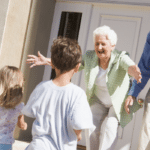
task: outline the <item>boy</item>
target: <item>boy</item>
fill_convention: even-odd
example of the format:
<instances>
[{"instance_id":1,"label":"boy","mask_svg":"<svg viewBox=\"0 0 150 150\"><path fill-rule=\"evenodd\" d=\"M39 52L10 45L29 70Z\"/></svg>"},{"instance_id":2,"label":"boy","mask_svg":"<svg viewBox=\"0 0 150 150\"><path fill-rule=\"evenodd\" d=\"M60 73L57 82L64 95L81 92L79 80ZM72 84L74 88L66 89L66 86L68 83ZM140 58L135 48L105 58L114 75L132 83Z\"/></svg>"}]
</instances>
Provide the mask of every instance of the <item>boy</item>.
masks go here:
<instances>
[{"instance_id":1,"label":"boy","mask_svg":"<svg viewBox=\"0 0 150 150\"><path fill-rule=\"evenodd\" d=\"M32 93L29 99L27 104L22 111L23 114L30 117L36 118L33 124L32 128L32 132L33 140L26 149L27 150L76 150L77 141L81 140L81 133L82 129L94 128L91 111L87 100L85 92L79 87L69 82L72 78L73 74L77 72L80 66L81 58L81 50L79 45L75 41L65 38L59 38L54 41L51 50L51 54L52 68L54 68L56 73L56 78L53 80L41 82L35 89Z\"/></svg>"}]
</instances>

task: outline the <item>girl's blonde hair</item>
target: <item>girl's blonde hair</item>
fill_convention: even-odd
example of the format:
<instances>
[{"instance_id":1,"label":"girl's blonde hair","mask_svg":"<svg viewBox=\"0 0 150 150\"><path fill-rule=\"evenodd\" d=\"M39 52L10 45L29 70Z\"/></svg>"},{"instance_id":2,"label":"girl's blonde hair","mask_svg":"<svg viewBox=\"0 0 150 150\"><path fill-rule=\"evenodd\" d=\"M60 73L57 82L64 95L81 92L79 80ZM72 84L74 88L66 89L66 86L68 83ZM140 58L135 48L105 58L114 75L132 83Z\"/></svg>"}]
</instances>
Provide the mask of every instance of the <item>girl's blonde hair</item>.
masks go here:
<instances>
[{"instance_id":1,"label":"girl's blonde hair","mask_svg":"<svg viewBox=\"0 0 150 150\"><path fill-rule=\"evenodd\" d=\"M22 72L17 67L11 66L4 66L0 71L0 105L1 107L5 107L6 109L13 108L20 103L23 95L23 82L24 80Z\"/></svg>"}]
</instances>

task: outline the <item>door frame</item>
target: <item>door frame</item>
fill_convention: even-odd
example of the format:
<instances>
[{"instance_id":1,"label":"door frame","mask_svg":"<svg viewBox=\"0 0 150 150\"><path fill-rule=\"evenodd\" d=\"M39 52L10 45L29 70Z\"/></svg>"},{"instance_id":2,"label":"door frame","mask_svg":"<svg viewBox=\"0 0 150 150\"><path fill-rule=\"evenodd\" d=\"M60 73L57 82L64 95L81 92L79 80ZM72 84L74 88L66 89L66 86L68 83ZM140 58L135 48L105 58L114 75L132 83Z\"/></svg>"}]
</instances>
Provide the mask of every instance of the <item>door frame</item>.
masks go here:
<instances>
[{"instance_id":1,"label":"door frame","mask_svg":"<svg viewBox=\"0 0 150 150\"><path fill-rule=\"evenodd\" d=\"M56 39L58 34L60 21L61 17L61 13L62 11L75 12L80 12L82 13L81 24L81 28L80 26L78 41L83 53L85 52L85 48L86 48L88 32L90 21L92 9L92 5L91 4L87 4L71 3L57 2L55 6L55 8L53 20L50 36L49 44L48 46L47 57L50 58L51 56L50 50L53 43L53 40ZM48 80L50 79L51 71L51 67L47 66L45 66L44 74L43 76L43 80ZM77 73L76 78L74 77L72 78L72 82L78 85L80 83L77 80L80 73Z\"/></svg>"}]
</instances>

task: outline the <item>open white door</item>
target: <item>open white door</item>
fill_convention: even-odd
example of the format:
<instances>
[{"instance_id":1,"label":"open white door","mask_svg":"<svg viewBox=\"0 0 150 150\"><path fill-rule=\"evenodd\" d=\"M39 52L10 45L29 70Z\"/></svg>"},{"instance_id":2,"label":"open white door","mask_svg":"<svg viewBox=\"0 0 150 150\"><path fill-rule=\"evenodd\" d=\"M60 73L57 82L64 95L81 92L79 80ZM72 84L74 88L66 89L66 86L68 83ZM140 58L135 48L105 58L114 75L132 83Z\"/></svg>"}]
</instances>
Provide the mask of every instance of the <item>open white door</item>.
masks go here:
<instances>
[{"instance_id":1,"label":"open white door","mask_svg":"<svg viewBox=\"0 0 150 150\"><path fill-rule=\"evenodd\" d=\"M78 41L84 54L86 50L94 50L93 37L93 31L98 27L102 25L107 25L114 29L118 36L118 42L116 46L116 49L129 52L131 58L138 64L140 58L143 51L144 46L147 34L150 29L150 7L142 6L131 5L109 4L88 3L62 2L57 2L56 5L51 32L47 57L50 57L50 49L54 38L57 38L60 22L61 14L63 11L68 12L78 12L82 13L81 25L80 27ZM133 119L124 129L123 134L119 140L116 146L115 150L136 150L139 137L140 127L141 127L142 119L143 109L140 109L135 115ZM85 89L84 78L83 72L77 74L73 77L72 82L76 84ZM51 68L46 66L43 78L43 80L50 80ZM149 86L146 86L142 93L141 93L139 97L144 99L147 91L148 91ZM85 145L85 141L84 139L79 143Z\"/></svg>"},{"instance_id":2,"label":"open white door","mask_svg":"<svg viewBox=\"0 0 150 150\"><path fill-rule=\"evenodd\" d=\"M93 6L93 10L91 20L90 28L87 45L86 50L90 50L94 49L93 38L93 30L102 25L107 25L109 26L117 33L118 37L118 42L116 46L116 49L129 52L131 58L137 63L138 63L142 53L146 38L148 31L149 33L150 27L150 22L147 21L150 20L150 8L146 7L136 6L121 5L111 4L94 4ZM142 119L143 109L142 109L136 113L132 121L124 128L123 133L123 134L120 139L119 139L116 147L115 150L136 150L139 136L140 126L141 128ZM146 89L141 97L141 98L145 98L145 96L147 91ZM83 77L82 75L81 81L83 81ZM85 83L81 83L81 87L83 84ZM138 115L138 120L137 118Z\"/></svg>"}]
</instances>

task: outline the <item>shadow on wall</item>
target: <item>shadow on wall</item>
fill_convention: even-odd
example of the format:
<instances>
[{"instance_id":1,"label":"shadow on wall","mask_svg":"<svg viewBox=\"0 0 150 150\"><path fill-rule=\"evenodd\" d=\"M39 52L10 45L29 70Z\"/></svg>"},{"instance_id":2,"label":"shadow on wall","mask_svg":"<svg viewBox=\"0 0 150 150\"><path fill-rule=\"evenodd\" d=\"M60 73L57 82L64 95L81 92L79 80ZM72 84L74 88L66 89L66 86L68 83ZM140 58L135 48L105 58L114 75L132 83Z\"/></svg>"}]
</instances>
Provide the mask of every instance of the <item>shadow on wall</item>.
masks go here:
<instances>
[{"instance_id":1,"label":"shadow on wall","mask_svg":"<svg viewBox=\"0 0 150 150\"><path fill-rule=\"evenodd\" d=\"M25 50L23 51L30 51L27 53L31 54L35 54L35 56L39 50L43 55L45 55L46 57L49 41L50 33L53 17L55 5L55 0L47 1L47 2L39 0L33 0L31 11L31 15L30 16L28 29L27 33L27 37L25 43ZM44 66L36 67L30 70L28 65L24 64L22 64L24 72L25 78L25 89L23 101L26 103L31 93L37 84L41 82L43 77L44 70ZM32 139L31 132L33 120L35 119L31 118L25 117L25 121L26 121L28 125L28 129L25 131L19 130L21 129L16 128L15 133L15 138L24 141L31 141ZM27 56L22 56L25 57L24 59L26 59ZM33 12L33 16L32 14ZM25 60L24 61L25 64Z\"/></svg>"}]
</instances>

